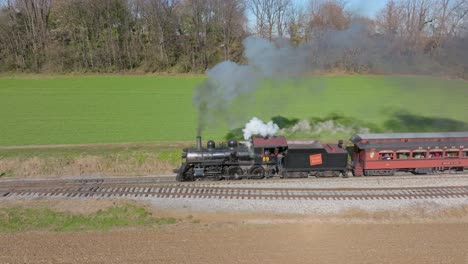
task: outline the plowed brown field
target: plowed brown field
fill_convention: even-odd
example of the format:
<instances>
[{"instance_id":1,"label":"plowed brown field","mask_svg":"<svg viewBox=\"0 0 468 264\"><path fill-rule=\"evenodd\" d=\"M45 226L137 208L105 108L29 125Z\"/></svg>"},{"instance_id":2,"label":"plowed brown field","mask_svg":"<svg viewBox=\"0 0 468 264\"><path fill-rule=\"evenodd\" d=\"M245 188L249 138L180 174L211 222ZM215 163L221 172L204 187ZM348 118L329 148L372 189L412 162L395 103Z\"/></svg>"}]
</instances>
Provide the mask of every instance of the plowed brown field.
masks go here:
<instances>
[{"instance_id":1,"label":"plowed brown field","mask_svg":"<svg viewBox=\"0 0 468 264\"><path fill-rule=\"evenodd\" d=\"M204 224L185 223L153 229L131 229L106 232L58 233L48 232L35 232L0 235L0 263L204 263L334 263L425 263L457 263L464 264L468 263L468 224L464 223L443 224L439 223L425 224L303 224L246 224L229 222L216 224L212 223Z\"/></svg>"}]
</instances>

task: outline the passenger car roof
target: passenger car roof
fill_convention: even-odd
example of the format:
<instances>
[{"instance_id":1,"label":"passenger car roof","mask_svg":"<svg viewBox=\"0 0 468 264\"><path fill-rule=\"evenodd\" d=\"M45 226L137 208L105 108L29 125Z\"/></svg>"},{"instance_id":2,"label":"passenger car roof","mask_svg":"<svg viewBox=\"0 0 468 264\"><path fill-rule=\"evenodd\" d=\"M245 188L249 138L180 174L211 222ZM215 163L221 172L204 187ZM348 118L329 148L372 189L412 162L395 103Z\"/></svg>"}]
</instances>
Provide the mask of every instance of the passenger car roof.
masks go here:
<instances>
[{"instance_id":1,"label":"passenger car roof","mask_svg":"<svg viewBox=\"0 0 468 264\"><path fill-rule=\"evenodd\" d=\"M355 143L362 140L383 139L405 139L428 138L464 138L464 137L468 138L468 132L441 132L439 133L390 133L368 134L357 134L351 137L351 141Z\"/></svg>"},{"instance_id":2,"label":"passenger car roof","mask_svg":"<svg viewBox=\"0 0 468 264\"><path fill-rule=\"evenodd\" d=\"M349 140L362 149L379 148L383 148L426 147L446 147L455 146L459 147L464 146L468 143L468 132L447 132L443 133L394 133L372 134L356 134Z\"/></svg>"}]
</instances>

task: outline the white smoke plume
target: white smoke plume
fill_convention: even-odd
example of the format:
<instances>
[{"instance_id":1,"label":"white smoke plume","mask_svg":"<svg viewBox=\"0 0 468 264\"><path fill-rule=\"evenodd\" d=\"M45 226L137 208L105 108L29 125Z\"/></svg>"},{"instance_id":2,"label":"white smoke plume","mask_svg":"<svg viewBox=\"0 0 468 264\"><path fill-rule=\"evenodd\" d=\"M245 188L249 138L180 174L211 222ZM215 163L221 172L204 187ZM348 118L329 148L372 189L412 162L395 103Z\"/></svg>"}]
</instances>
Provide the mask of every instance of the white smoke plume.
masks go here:
<instances>
[{"instance_id":1,"label":"white smoke plume","mask_svg":"<svg viewBox=\"0 0 468 264\"><path fill-rule=\"evenodd\" d=\"M306 52L300 47L294 47L286 43L280 43L281 41L272 42L258 37L248 37L243 41L244 47L244 56L247 60L248 64L240 64L230 61L223 61L207 71L208 79L197 87L193 96L194 105L198 108L198 136L209 124L216 123L220 120L224 121L231 125L237 126L237 122L244 119L244 117L236 116L231 109L234 101L243 96L251 94L261 87L260 83L266 79L275 79L279 81L288 77L299 76L311 68L305 65L310 64L312 60L308 57Z\"/></svg>"},{"instance_id":2,"label":"white smoke plume","mask_svg":"<svg viewBox=\"0 0 468 264\"><path fill-rule=\"evenodd\" d=\"M322 134L331 134L333 135L339 133L348 134L350 135L358 133L359 134L363 133L365 134L370 133L370 128L362 127L354 125L345 125L340 123L335 120L327 120L327 121L311 123L307 120L301 120L293 126L289 128L280 129L279 134L284 135L289 135L298 133L302 134L306 134L312 136L319 136Z\"/></svg>"},{"instance_id":3,"label":"white smoke plume","mask_svg":"<svg viewBox=\"0 0 468 264\"><path fill-rule=\"evenodd\" d=\"M319 72L342 68L347 71L363 73L369 72L405 74L409 73L424 74L433 74L440 73L445 76L462 73L466 75L468 56L467 48L468 36L454 43L446 42L451 48L445 48L438 53L438 57L430 52L422 52L405 45L400 48L400 42L383 34L376 33L371 23L364 19L354 18L346 30L338 30L328 29L313 33L312 40L299 46L291 45L287 39L279 39L272 41L252 36L246 38L243 42L244 49L243 53L245 61L241 64L230 61L223 61L207 71L208 79L197 87L193 96L193 102L198 111L198 135L211 126L217 127L221 122L226 123L231 129L239 126L246 118L260 113L237 111L235 102L239 101L247 106L245 98L254 98L255 91L260 88L265 80L273 80L277 88L283 87L281 81L294 80ZM285 99L278 104L283 105L289 101ZM448 69L455 69L451 74ZM270 104L276 104L270 100Z\"/></svg>"},{"instance_id":4,"label":"white smoke plume","mask_svg":"<svg viewBox=\"0 0 468 264\"><path fill-rule=\"evenodd\" d=\"M244 129L242 129L244 137L245 140L249 140L253 135L259 135L263 137L265 137L274 136L279 130L279 126L271 121L267 123L265 123L257 117L254 117L246 124Z\"/></svg>"}]
</instances>

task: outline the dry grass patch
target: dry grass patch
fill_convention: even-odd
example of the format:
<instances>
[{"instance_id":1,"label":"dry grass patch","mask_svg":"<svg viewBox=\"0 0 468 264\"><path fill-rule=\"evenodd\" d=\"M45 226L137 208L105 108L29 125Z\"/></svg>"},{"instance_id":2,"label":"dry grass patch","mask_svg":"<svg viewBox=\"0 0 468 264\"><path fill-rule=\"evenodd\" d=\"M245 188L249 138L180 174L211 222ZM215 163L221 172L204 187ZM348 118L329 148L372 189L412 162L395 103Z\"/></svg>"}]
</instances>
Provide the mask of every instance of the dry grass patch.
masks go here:
<instances>
[{"instance_id":1,"label":"dry grass patch","mask_svg":"<svg viewBox=\"0 0 468 264\"><path fill-rule=\"evenodd\" d=\"M29 178L39 176L55 177L84 175L91 176L96 175L115 176L126 175L130 176L137 175L150 175L170 173L174 167L175 164L169 160L160 159L157 155L140 160L138 157L121 157L117 155L109 157L101 156L88 155L84 156L72 157L69 158L65 157L61 158L57 157L37 157L25 158L17 157L0 159L0 172L4 172L2 177Z\"/></svg>"},{"instance_id":2,"label":"dry grass patch","mask_svg":"<svg viewBox=\"0 0 468 264\"><path fill-rule=\"evenodd\" d=\"M131 200L121 199L117 200L109 199L64 199L56 198L58 199L37 198L35 199L23 199L5 200L0 203L0 209L15 208L25 208L41 210L42 209L48 209L59 212L67 212L76 215L89 215L114 206L129 205L145 208L146 211L150 208L143 203L139 203Z\"/></svg>"},{"instance_id":3,"label":"dry grass patch","mask_svg":"<svg viewBox=\"0 0 468 264\"><path fill-rule=\"evenodd\" d=\"M149 144L101 145L77 146L65 146L45 148L18 148L0 149L0 178L22 178L45 177L88 176L118 176L155 175L172 173L173 169L180 165L180 157L181 149L187 146L181 143L173 144L175 143L160 144L148 143Z\"/></svg>"}]
</instances>

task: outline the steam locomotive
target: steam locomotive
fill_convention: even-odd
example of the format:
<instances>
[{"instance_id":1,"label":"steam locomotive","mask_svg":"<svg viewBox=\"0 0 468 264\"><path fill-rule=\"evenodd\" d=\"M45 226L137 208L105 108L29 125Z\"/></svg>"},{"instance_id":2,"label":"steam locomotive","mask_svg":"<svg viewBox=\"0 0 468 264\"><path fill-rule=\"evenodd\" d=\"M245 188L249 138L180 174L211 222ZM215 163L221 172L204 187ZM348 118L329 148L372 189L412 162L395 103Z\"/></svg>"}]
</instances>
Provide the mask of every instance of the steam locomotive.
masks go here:
<instances>
[{"instance_id":1,"label":"steam locomotive","mask_svg":"<svg viewBox=\"0 0 468 264\"><path fill-rule=\"evenodd\" d=\"M258 179L276 176L284 178L305 178L311 176L321 177L332 176L336 177L393 175L400 171L416 174L429 174L447 171L456 172L462 172L468 169L468 132L452 132L450 133L399 133L377 134L358 134L351 137L350 141L353 145L345 147L342 140L335 144L323 144L316 140L288 140L284 137L254 137L250 141L242 142L230 140L225 144L218 146L211 140L207 141L206 148L202 146L201 137L197 137L195 147L183 150L181 166L173 171L177 173L176 181L193 181L203 179L219 180L224 179Z\"/></svg>"},{"instance_id":2,"label":"steam locomotive","mask_svg":"<svg viewBox=\"0 0 468 264\"><path fill-rule=\"evenodd\" d=\"M207 143L206 148L202 147L201 137L197 137L196 148L184 149L182 157L185 161L177 171L176 181L191 181L206 178L217 180L222 179L260 179L266 177L278 176L287 178L294 177L306 177L310 175L325 176L346 176L347 166L347 153L343 148L342 140L337 144L328 144L324 147L317 141L288 141L283 137L271 137L267 138L255 137L249 142L239 142L235 140L228 140L227 145L215 146L215 142L210 139Z\"/></svg>"}]
</instances>

